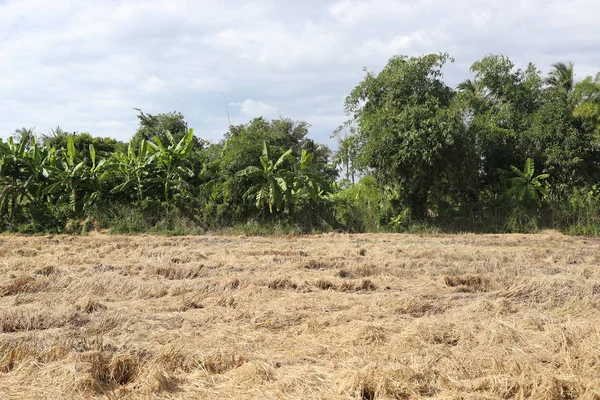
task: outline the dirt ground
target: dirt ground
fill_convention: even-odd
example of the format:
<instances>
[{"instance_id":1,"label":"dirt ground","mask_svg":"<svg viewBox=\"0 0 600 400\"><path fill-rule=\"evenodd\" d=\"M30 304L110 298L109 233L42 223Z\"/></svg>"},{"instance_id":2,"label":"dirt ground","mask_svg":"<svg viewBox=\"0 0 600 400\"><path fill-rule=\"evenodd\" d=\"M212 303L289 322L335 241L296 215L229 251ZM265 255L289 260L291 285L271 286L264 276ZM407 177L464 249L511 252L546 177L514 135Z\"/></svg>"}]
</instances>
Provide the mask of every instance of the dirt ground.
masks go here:
<instances>
[{"instance_id":1,"label":"dirt ground","mask_svg":"<svg viewBox=\"0 0 600 400\"><path fill-rule=\"evenodd\" d=\"M0 399L123 398L218 399L600 399L600 240L549 233L534 235L403 235L381 234L286 237L205 236L185 237L91 235L30 237L0 236Z\"/></svg>"}]
</instances>

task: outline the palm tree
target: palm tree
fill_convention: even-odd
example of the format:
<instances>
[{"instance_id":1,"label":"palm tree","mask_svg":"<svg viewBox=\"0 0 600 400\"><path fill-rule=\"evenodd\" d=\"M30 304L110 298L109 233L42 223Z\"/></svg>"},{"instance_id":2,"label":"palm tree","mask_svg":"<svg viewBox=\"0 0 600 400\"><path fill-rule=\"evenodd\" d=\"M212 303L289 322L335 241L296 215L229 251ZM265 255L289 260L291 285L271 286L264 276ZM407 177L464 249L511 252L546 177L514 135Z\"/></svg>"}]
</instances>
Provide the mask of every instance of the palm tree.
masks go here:
<instances>
[{"instance_id":1,"label":"palm tree","mask_svg":"<svg viewBox=\"0 0 600 400\"><path fill-rule=\"evenodd\" d=\"M553 87L560 88L564 89L566 92L571 93L574 88L575 77L574 79L574 66L572 62L565 63L559 62L552 65L552 69L549 73L546 79L546 83Z\"/></svg>"},{"instance_id":2,"label":"palm tree","mask_svg":"<svg viewBox=\"0 0 600 400\"><path fill-rule=\"evenodd\" d=\"M355 182L355 177L358 167L358 137L355 135L346 135L342 137L337 133L332 136L338 139L338 148L334 155L333 161L336 166L342 166L345 170L345 178L353 183Z\"/></svg>"},{"instance_id":3,"label":"palm tree","mask_svg":"<svg viewBox=\"0 0 600 400\"><path fill-rule=\"evenodd\" d=\"M457 89L462 92L468 92L472 94L472 95L476 95L478 93L478 89L477 87L478 85L476 81L471 79L466 79L457 85Z\"/></svg>"},{"instance_id":4,"label":"palm tree","mask_svg":"<svg viewBox=\"0 0 600 400\"><path fill-rule=\"evenodd\" d=\"M488 92L481 82L476 79L466 79L457 85L457 90L463 95L466 102L469 108L478 113L483 109L488 108L487 104L489 99Z\"/></svg>"}]
</instances>

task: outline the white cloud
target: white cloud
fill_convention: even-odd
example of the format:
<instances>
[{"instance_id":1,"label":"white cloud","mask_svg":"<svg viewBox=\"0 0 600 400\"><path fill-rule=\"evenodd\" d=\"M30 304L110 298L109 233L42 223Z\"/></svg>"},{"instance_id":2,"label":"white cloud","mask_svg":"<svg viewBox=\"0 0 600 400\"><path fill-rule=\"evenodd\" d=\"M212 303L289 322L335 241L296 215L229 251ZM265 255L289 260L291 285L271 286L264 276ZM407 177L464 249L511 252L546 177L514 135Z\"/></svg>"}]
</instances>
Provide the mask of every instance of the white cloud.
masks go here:
<instances>
[{"instance_id":1,"label":"white cloud","mask_svg":"<svg viewBox=\"0 0 600 400\"><path fill-rule=\"evenodd\" d=\"M396 19L409 16L414 14L416 10L430 2L424 1L411 2L392 0L343 0L335 3L331 6L329 11L337 21L347 24L354 24L365 21L374 22L384 20Z\"/></svg>"},{"instance_id":2,"label":"white cloud","mask_svg":"<svg viewBox=\"0 0 600 400\"><path fill-rule=\"evenodd\" d=\"M146 93L159 93L164 90L166 86L164 81L153 74L152 76L148 78L141 83L141 89Z\"/></svg>"},{"instance_id":3,"label":"white cloud","mask_svg":"<svg viewBox=\"0 0 600 400\"><path fill-rule=\"evenodd\" d=\"M222 80L217 78L212 78L208 77L206 78L197 78L192 81L191 88L194 90L201 92L215 92L224 91L228 89L228 84Z\"/></svg>"},{"instance_id":4,"label":"white cloud","mask_svg":"<svg viewBox=\"0 0 600 400\"><path fill-rule=\"evenodd\" d=\"M459 0L452 2L441 0L308 0L304 2L265 0L248 1L182 0L167 2L160 0L57 0L51 3L40 0L0 0L0 137L5 137L21 126L35 126L41 134L57 126L127 140L136 131L136 107L150 113L181 111L198 134L215 139L227 128L227 118L221 92L230 100L239 99L239 114L232 113L232 123L243 123L256 116L276 117L280 114L312 123L314 137L327 141L331 133L343 120L343 99L363 77L363 67L376 72L395 54L419 55L430 52L447 51L458 61L446 70L446 81L452 85L469 75L469 64L487 54L504 53L520 67L531 61L544 71L555 61L574 61L578 77L596 73L600 68L600 30L596 28L600 2L591 0Z\"/></svg>"},{"instance_id":5,"label":"white cloud","mask_svg":"<svg viewBox=\"0 0 600 400\"><path fill-rule=\"evenodd\" d=\"M252 118L261 116L270 117L276 117L278 112L277 108L271 106L261 101L257 101L252 99L247 99L242 102L237 102L231 103L228 105L240 107L240 111L244 116Z\"/></svg>"}]
</instances>

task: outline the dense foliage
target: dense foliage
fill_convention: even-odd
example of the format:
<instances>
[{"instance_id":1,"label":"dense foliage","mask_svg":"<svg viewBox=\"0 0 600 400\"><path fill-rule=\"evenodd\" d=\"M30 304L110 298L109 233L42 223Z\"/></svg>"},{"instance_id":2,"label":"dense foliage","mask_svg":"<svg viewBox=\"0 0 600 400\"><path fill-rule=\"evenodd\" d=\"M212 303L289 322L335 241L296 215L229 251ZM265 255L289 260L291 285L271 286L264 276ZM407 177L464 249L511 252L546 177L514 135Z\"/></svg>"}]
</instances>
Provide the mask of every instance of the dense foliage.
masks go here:
<instances>
[{"instance_id":1,"label":"dense foliage","mask_svg":"<svg viewBox=\"0 0 600 400\"><path fill-rule=\"evenodd\" d=\"M395 56L380 73L368 72L347 98L344 107L350 119L333 133L339 144L335 153L308 137L309 124L284 118L269 121L260 117L240 126L231 126L221 141L214 143L196 137L180 112L152 115L139 111L139 127L128 144L83 133L68 133L59 128L37 138L31 129L19 129L6 141L0 141L0 230L27 232L80 232L104 227L119 232L161 231L175 233L208 231L236 227L252 232L331 230L360 231L433 229L459 231L530 231L547 227L588 234L600 234L600 74L576 82L572 63L556 63L545 76L532 64L520 70L505 56L489 55L471 65L472 76L454 88L445 83L441 69L453 59L445 53L417 57Z\"/></svg>"}]
</instances>

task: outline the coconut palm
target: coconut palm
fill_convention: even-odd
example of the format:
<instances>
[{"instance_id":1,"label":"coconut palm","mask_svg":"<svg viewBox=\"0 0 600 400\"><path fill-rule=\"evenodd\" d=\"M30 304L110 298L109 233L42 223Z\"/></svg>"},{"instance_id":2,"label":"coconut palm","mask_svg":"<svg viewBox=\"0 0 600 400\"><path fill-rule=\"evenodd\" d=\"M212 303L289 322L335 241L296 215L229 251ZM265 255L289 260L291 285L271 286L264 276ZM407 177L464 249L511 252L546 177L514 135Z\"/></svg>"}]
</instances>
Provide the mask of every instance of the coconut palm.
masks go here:
<instances>
[{"instance_id":1,"label":"coconut palm","mask_svg":"<svg viewBox=\"0 0 600 400\"><path fill-rule=\"evenodd\" d=\"M457 85L457 89L462 92L468 92L474 95L476 95L478 91L477 85L478 86L476 81L471 79L466 79Z\"/></svg>"},{"instance_id":2,"label":"coconut palm","mask_svg":"<svg viewBox=\"0 0 600 400\"><path fill-rule=\"evenodd\" d=\"M553 87L559 88L563 89L569 93L573 91L574 87L575 78L574 77L574 66L572 62L565 63L559 62L552 65L552 69L549 73L546 79L546 83Z\"/></svg>"}]
</instances>

